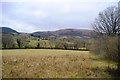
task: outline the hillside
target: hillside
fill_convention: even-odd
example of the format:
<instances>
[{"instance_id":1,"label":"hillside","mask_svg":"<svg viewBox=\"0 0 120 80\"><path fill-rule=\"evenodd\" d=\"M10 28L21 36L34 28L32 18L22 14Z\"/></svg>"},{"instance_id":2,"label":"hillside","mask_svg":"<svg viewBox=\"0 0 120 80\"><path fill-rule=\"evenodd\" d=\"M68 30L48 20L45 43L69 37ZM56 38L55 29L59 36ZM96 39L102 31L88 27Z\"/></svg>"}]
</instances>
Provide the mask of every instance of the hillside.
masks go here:
<instances>
[{"instance_id":1,"label":"hillside","mask_svg":"<svg viewBox=\"0 0 120 80\"><path fill-rule=\"evenodd\" d=\"M93 30L92 32L92 30L80 29L60 29L62 30L53 31L49 31L43 32L45 31L41 32L35 32L31 34L34 36L38 36L47 38L53 36L58 37L67 36L71 36L71 37L75 36L73 37L78 36L84 38L92 37Z\"/></svg>"},{"instance_id":2,"label":"hillside","mask_svg":"<svg viewBox=\"0 0 120 80\"><path fill-rule=\"evenodd\" d=\"M31 33L32 36L44 38L52 38L50 37L55 38L68 37L73 37L86 38L91 38L93 33L93 31L92 30L82 29L59 29L61 30L53 31L40 31ZM18 32L15 30L8 27L0 27L0 32L5 33L21 33L19 32Z\"/></svg>"},{"instance_id":3,"label":"hillside","mask_svg":"<svg viewBox=\"0 0 120 80\"><path fill-rule=\"evenodd\" d=\"M17 31L7 27L0 27L0 32L5 33L20 33L18 32Z\"/></svg>"}]
</instances>

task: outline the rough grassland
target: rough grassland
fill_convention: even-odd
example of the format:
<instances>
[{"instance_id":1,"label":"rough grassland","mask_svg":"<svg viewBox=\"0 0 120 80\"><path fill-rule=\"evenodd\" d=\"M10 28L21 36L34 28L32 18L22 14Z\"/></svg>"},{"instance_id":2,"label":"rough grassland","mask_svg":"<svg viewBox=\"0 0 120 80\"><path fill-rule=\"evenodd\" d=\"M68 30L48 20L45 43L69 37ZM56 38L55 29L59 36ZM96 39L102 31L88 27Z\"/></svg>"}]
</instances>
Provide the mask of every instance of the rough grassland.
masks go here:
<instances>
[{"instance_id":1,"label":"rough grassland","mask_svg":"<svg viewBox=\"0 0 120 80\"><path fill-rule=\"evenodd\" d=\"M106 77L112 77L107 73L106 69L108 66L109 65L111 67L116 68L115 64L111 62L107 62L103 60L100 60L99 57L97 57L89 53L89 51L81 51L63 50L58 50L40 49L21 49L17 50L18 49L14 50L3 50L2 56L3 62L2 73L3 71L2 76L4 78L83 78Z\"/></svg>"}]
</instances>

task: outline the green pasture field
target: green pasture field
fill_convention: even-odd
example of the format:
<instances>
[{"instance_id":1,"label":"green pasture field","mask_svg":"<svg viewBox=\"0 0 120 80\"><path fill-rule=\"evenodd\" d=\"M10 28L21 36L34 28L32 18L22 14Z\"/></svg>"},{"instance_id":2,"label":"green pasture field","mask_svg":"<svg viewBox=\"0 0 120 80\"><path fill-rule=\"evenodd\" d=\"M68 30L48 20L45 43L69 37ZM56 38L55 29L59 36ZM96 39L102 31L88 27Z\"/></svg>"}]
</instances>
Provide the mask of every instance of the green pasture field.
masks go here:
<instances>
[{"instance_id":1,"label":"green pasture field","mask_svg":"<svg viewBox=\"0 0 120 80\"><path fill-rule=\"evenodd\" d=\"M29 44L28 45L32 47L37 47L37 44L40 43L40 47L55 47L55 45L53 43L48 40L39 40L41 41L34 40L30 40Z\"/></svg>"},{"instance_id":2,"label":"green pasture field","mask_svg":"<svg viewBox=\"0 0 120 80\"><path fill-rule=\"evenodd\" d=\"M107 71L108 66L114 68L116 68L116 64L115 63L106 61L99 58L100 57L92 54L88 51L82 51L66 50L62 50L38 49L12 49L10 50L3 50L2 53L2 77L5 78L106 78L106 77L110 78L112 77Z\"/></svg>"}]
</instances>

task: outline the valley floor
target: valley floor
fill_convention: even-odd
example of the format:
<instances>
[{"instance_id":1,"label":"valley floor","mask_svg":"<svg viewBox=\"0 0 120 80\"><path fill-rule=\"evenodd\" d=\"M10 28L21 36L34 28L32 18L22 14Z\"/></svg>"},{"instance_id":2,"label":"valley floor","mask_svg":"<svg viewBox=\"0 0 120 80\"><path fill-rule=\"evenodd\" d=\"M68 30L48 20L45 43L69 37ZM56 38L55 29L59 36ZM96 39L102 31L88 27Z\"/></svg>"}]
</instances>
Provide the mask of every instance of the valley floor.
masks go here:
<instances>
[{"instance_id":1,"label":"valley floor","mask_svg":"<svg viewBox=\"0 0 120 80\"><path fill-rule=\"evenodd\" d=\"M97 56L92 54L88 51L82 51L64 50L58 50L40 49L17 49L13 50L3 50L2 53L2 66L3 64L2 71L2 77L5 78L110 78L112 77L108 72L107 70L108 66L114 68L116 68L116 64L112 62L110 62L103 60Z\"/></svg>"}]
</instances>

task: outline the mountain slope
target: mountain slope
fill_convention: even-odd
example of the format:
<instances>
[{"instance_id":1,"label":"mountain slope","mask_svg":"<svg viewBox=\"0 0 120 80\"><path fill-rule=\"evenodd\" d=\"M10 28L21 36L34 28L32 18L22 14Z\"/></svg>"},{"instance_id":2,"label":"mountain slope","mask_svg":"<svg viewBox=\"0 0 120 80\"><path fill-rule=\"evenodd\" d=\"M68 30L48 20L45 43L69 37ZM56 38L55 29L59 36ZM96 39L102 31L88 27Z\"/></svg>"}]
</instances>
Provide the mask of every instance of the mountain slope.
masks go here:
<instances>
[{"instance_id":1,"label":"mountain slope","mask_svg":"<svg viewBox=\"0 0 120 80\"><path fill-rule=\"evenodd\" d=\"M31 34L31 35L44 38L55 37L76 37L87 38L91 38L93 33L93 31L92 30L82 29L59 29L61 30L53 31L40 31L32 33ZM17 31L7 27L0 27L0 32L5 33L20 33L18 32Z\"/></svg>"},{"instance_id":2,"label":"mountain slope","mask_svg":"<svg viewBox=\"0 0 120 80\"><path fill-rule=\"evenodd\" d=\"M55 31L55 33L61 36L82 36L80 37L85 36L91 36L92 30L80 29L60 29L62 30Z\"/></svg>"},{"instance_id":3,"label":"mountain slope","mask_svg":"<svg viewBox=\"0 0 120 80\"><path fill-rule=\"evenodd\" d=\"M34 36L38 36L42 37L47 38L51 36L55 36L59 37L64 36L72 36L70 37L74 36L85 37L92 37L93 30L92 32L92 30L80 29L63 29L55 31L39 32L35 32L31 34Z\"/></svg>"},{"instance_id":4,"label":"mountain slope","mask_svg":"<svg viewBox=\"0 0 120 80\"><path fill-rule=\"evenodd\" d=\"M18 32L17 31L7 27L0 27L0 32L7 33L20 33Z\"/></svg>"}]
</instances>

